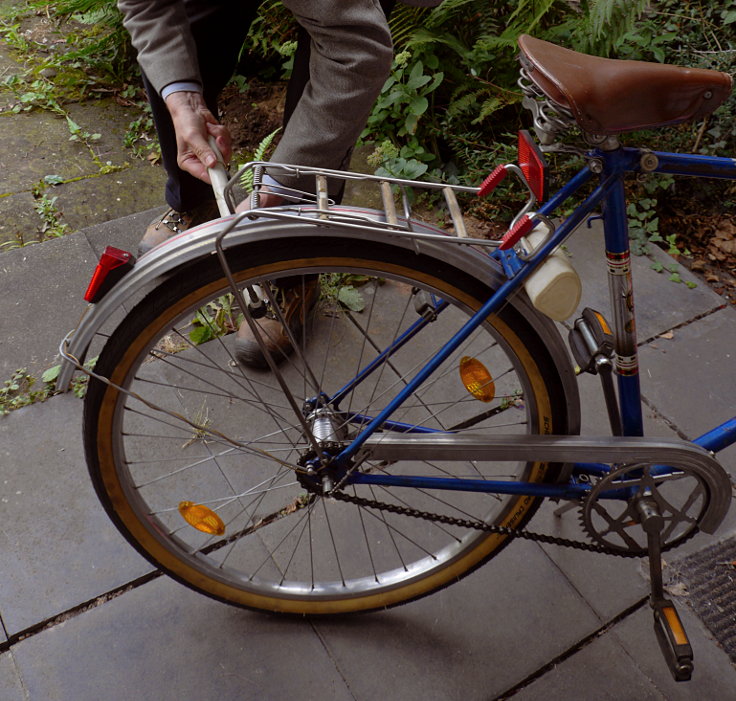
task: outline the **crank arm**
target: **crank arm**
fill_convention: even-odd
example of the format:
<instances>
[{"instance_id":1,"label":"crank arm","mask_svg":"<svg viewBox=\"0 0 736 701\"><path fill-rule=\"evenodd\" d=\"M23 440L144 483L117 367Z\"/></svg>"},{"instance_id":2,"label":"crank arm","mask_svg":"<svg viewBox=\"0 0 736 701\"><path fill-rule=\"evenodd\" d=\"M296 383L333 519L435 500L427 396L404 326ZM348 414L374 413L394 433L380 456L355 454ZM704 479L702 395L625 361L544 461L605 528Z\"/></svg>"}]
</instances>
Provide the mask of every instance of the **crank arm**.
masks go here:
<instances>
[{"instance_id":1,"label":"crank arm","mask_svg":"<svg viewBox=\"0 0 736 701\"><path fill-rule=\"evenodd\" d=\"M693 472L701 478L709 491L710 504L699 525L700 530L712 534L724 520L730 504L731 486L728 475L708 451L692 443L676 439L629 437L595 437L536 435L515 435L488 437L478 433L405 435L376 433L365 441L360 457L394 462L399 460L502 461L556 462L560 463L597 462L612 464L659 464Z\"/></svg>"}]
</instances>

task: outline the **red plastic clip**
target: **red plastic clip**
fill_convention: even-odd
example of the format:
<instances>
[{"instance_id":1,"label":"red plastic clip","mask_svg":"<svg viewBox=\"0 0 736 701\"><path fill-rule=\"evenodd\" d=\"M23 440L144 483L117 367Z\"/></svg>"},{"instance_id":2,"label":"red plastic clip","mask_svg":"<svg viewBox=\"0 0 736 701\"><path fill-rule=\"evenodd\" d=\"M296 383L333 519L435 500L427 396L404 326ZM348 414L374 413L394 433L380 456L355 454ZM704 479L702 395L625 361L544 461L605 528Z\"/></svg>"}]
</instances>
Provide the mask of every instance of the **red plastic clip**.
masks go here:
<instances>
[{"instance_id":1,"label":"red plastic clip","mask_svg":"<svg viewBox=\"0 0 736 701\"><path fill-rule=\"evenodd\" d=\"M487 196L505 179L507 172L505 165L500 165L494 169L494 171L484 180L479 189L478 196L483 197Z\"/></svg>"},{"instance_id":2,"label":"red plastic clip","mask_svg":"<svg viewBox=\"0 0 736 701\"><path fill-rule=\"evenodd\" d=\"M499 249L502 250L506 250L512 247L524 236L531 231L534 225L533 220L529 215L525 214L515 224L503 237Z\"/></svg>"}]
</instances>

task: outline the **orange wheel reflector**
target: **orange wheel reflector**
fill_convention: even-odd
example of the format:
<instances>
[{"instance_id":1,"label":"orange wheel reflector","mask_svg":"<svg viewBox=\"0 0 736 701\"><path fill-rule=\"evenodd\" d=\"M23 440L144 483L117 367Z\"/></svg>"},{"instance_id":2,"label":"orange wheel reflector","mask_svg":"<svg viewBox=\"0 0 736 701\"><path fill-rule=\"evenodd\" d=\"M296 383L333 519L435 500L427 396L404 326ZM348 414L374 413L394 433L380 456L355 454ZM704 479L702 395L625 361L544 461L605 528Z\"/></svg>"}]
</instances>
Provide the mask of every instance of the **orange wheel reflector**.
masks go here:
<instances>
[{"instance_id":1,"label":"orange wheel reflector","mask_svg":"<svg viewBox=\"0 0 736 701\"><path fill-rule=\"evenodd\" d=\"M492 377L490 373L480 361L474 358L464 356L460 361L459 369L461 380L465 388L475 398L484 402L491 402L495 396L495 385Z\"/></svg>"},{"instance_id":2,"label":"orange wheel reflector","mask_svg":"<svg viewBox=\"0 0 736 701\"><path fill-rule=\"evenodd\" d=\"M178 508L181 515L191 526L205 533L216 535L223 535L225 532L225 525L221 518L213 511L204 505L196 504L190 501L184 501L179 504Z\"/></svg>"}]
</instances>

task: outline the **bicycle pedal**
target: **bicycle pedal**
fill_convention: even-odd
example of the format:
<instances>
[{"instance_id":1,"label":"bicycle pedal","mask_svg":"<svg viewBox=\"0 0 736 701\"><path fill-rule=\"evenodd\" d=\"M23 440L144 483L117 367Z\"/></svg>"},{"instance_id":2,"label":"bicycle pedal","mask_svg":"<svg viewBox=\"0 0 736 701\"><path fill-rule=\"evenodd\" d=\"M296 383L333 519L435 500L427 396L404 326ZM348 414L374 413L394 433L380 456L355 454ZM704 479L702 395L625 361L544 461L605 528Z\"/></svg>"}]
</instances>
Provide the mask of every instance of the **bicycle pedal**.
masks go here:
<instances>
[{"instance_id":1,"label":"bicycle pedal","mask_svg":"<svg viewBox=\"0 0 736 701\"><path fill-rule=\"evenodd\" d=\"M609 325L602 314L590 308L585 308L581 317L577 319L569 334L569 344L574 357L582 372L587 372L593 374L598 374L598 363L602 361L608 363L614 350L614 337Z\"/></svg>"},{"instance_id":2,"label":"bicycle pedal","mask_svg":"<svg viewBox=\"0 0 736 701\"><path fill-rule=\"evenodd\" d=\"M693 670L693 651L681 620L672 602L665 599L651 603L653 611L655 633L661 650L675 681L690 681Z\"/></svg>"}]
</instances>

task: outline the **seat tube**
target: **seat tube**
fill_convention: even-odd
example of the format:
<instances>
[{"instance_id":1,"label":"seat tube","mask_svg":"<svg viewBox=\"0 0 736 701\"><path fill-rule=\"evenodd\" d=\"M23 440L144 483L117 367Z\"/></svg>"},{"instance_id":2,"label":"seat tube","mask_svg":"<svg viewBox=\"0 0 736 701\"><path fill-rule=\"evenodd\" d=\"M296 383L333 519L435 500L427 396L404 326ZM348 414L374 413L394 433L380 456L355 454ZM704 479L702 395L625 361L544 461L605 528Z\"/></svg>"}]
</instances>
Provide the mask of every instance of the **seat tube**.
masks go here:
<instances>
[{"instance_id":1,"label":"seat tube","mask_svg":"<svg viewBox=\"0 0 736 701\"><path fill-rule=\"evenodd\" d=\"M606 197L603 214L610 297L614 323L616 367L623 432L626 436L643 436L643 430L639 368L630 249L623 177L614 181ZM617 153L609 153L605 159L615 167Z\"/></svg>"}]
</instances>

